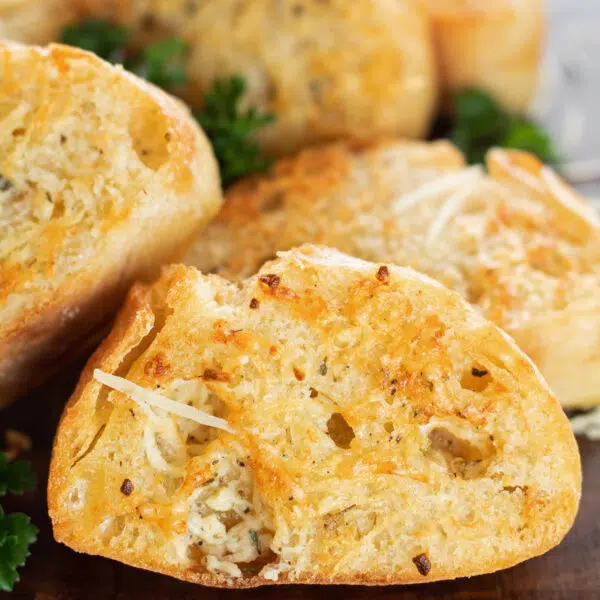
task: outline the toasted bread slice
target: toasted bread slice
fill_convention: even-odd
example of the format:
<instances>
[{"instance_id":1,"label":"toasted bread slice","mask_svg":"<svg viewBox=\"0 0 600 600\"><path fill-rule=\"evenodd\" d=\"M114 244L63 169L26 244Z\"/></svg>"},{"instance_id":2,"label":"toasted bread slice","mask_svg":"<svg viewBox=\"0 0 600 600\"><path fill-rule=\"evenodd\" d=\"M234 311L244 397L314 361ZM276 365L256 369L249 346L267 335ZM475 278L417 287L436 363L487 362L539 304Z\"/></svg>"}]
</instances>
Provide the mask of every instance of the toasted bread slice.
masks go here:
<instances>
[{"instance_id":1,"label":"toasted bread slice","mask_svg":"<svg viewBox=\"0 0 600 600\"><path fill-rule=\"evenodd\" d=\"M600 403L600 258L600 227L596 214L547 167L525 152L494 150L488 154L489 176L476 167L466 168L461 154L447 142L421 143L387 142L364 146L342 143L303 152L293 159L280 161L269 175L243 181L228 191L226 206L189 254L188 261L206 272L216 271L230 279L245 278L276 253L306 242L322 243L367 260L394 262L424 271L462 294L486 316L511 333L543 372L564 407L589 407Z\"/></svg>"},{"instance_id":2,"label":"toasted bread slice","mask_svg":"<svg viewBox=\"0 0 600 600\"><path fill-rule=\"evenodd\" d=\"M218 171L210 146L185 107L156 88L86 52L58 45L41 48L3 42L0 46L0 282L0 406L46 376L94 334L116 310L133 280L154 276L162 265L185 252L192 238L222 204Z\"/></svg>"},{"instance_id":3,"label":"toasted bread slice","mask_svg":"<svg viewBox=\"0 0 600 600\"><path fill-rule=\"evenodd\" d=\"M170 267L153 287L134 287L113 331L89 363L63 415L55 441L48 490L49 508L56 539L76 549L206 585L244 587L276 583L403 584L468 576L504 568L541 553L558 543L572 524L579 503L581 475L577 448L568 421L535 367L508 336L478 314L459 295L411 269L359 260L327 248L304 246L266 264L258 274L238 285L182 266Z\"/></svg>"},{"instance_id":4,"label":"toasted bread slice","mask_svg":"<svg viewBox=\"0 0 600 600\"><path fill-rule=\"evenodd\" d=\"M275 114L277 120L260 131L260 143L269 154L278 155L292 152L312 143L349 136L400 135L408 137L423 137L429 129L438 93L434 46L428 17L414 0L329 0L325 2L310 0L247 0L242 4L237 0L203 0L199 2L168 2L164 0L71 0L81 11L120 23L133 31L134 43L142 47L169 36L177 36L189 44L189 53L186 64L191 84L188 89L177 90L193 106L199 106L216 79L238 74L245 79L247 86L244 103Z\"/></svg>"},{"instance_id":5,"label":"toasted bread slice","mask_svg":"<svg viewBox=\"0 0 600 600\"><path fill-rule=\"evenodd\" d=\"M534 94L538 81L538 70L541 60L543 41L545 33L545 1L540 0L419 0L431 12L437 60L441 77L441 84L446 94L470 87L482 88L490 92L508 109L520 112L525 111Z\"/></svg>"}]
</instances>

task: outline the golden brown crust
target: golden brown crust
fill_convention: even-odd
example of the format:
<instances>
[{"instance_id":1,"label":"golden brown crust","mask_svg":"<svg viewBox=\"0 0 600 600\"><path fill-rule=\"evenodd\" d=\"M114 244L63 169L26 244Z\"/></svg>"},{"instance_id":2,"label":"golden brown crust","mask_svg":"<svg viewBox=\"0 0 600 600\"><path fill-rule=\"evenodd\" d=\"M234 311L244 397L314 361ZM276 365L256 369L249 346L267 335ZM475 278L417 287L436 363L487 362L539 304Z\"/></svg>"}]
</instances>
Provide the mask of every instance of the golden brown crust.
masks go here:
<instances>
[{"instance_id":1,"label":"golden brown crust","mask_svg":"<svg viewBox=\"0 0 600 600\"><path fill-rule=\"evenodd\" d=\"M319 533L298 558L305 566L281 574L275 583L359 584L368 585L412 583L466 576L505 568L557 545L573 521L579 500L580 470L576 444L566 419L532 364L502 332L476 315L459 297L417 273L390 265L368 264L326 249L306 247L280 257L239 288L181 267L171 267L154 287L134 287L113 330L87 366L63 416L55 441L48 490L49 509L56 539L78 551L100 555L204 585L237 588L274 584L266 573L231 577L208 571L202 556L185 541L186 554L174 552L175 539L191 527L186 500L211 481L215 452L232 451L254 475L254 491L273 512L271 527L279 537L287 527L300 536L304 525L315 522ZM176 381L201 381L226 404L228 421L236 433L220 432L187 462L175 488L162 487L169 478L149 465L142 442L143 414L134 402L108 391L91 377L95 368L122 375L146 388L168 390ZM449 479L436 463L411 464L410 442L441 423L455 423L484 454L475 461L471 475L461 471ZM357 537L351 521L327 521L332 507L355 502L362 492L366 510L377 512L387 490L395 499L379 529L391 532L376 551L368 545L369 533ZM480 382L464 381L451 399L423 385L423 374L442 365L450 379L455 365L461 373L462 355L494 374L482 392ZM332 446L312 423L322 409L342 413L356 435L349 448ZM401 428L402 405L378 400L377 384L359 393L361 376L400 388L411 406L409 423L396 440L382 424L388 421ZM403 344L413 318L424 319L432 334L419 339L413 355ZM356 323L363 323L370 333L347 353L338 332L356 332ZM287 433L296 441L278 447L276 427L288 421L298 427ZM238 381L259 382L262 392L249 403ZM306 326L326 344L315 352L304 347ZM422 553L428 553L431 570L423 576L413 562ZM278 394L276 381L287 386L282 405L269 403L268 397ZM360 566L341 566L358 552L369 558ZM440 540L431 522L445 529L449 513L455 523ZM393 382L398 364L386 362L402 354L402 379ZM125 476L133 482L126 496L118 490ZM444 497L451 503L438 516L434 508ZM410 547L407 563L399 558L406 551L393 545L397 542ZM299 388L319 389L319 394L297 396ZM326 369L309 364L327 354ZM345 388L345 377L350 377L356 390ZM406 317L387 319L400 308ZM332 540L351 554L339 554ZM277 554L281 536L271 542ZM250 297L259 300L258 308L250 307ZM444 381L430 374L437 388ZM291 355L298 368L288 370ZM414 366L421 378L408 376ZM413 495L419 508L409 509ZM423 454L432 461L431 448ZM274 356L269 344L279 347Z\"/></svg>"},{"instance_id":2,"label":"golden brown crust","mask_svg":"<svg viewBox=\"0 0 600 600\"><path fill-rule=\"evenodd\" d=\"M220 203L220 186L216 164L211 149L184 106L158 89L84 51L59 45L42 48L3 43L0 47L5 107L21 101L27 112L19 124L12 125L14 131L25 132L23 144L14 132L5 139L0 170L19 190L8 202L23 202L28 222L17 221L7 207L1 215L5 248L0 244L1 315L0 336L0 404L6 403L39 382L96 336L117 308L132 281L151 278L163 263L180 257L199 228L214 214ZM102 119L115 108L121 112L111 125L115 142L105 139L102 129L76 130L69 120L87 110L86 120ZM50 214L37 213L36 201L40 194L55 202ZM166 142L144 137L144 127L169 132ZM99 152L96 166L84 167L80 164L94 152ZM121 148L129 146L118 159L114 146L117 136L122 136ZM92 81L106 89L105 97L94 96ZM7 240L12 234L23 247L18 254ZM51 102L35 105L46 86ZM144 142L156 152L156 158L145 158L144 153ZM3 112L1 123L6 127L15 114ZM135 125L122 118L130 113L136 105ZM92 185L98 186L89 206L86 194ZM90 97L87 106L80 90L86 86ZM82 260L72 257L74 239ZM14 84L26 71L28 77L20 87ZM55 168L46 166L49 155L54 155ZM71 107L63 105L67 97L72 97ZM72 186L79 190L73 197Z\"/></svg>"},{"instance_id":3,"label":"golden brown crust","mask_svg":"<svg viewBox=\"0 0 600 600\"><path fill-rule=\"evenodd\" d=\"M589 406L600 402L595 373L600 371L595 345L598 334L595 315L600 314L600 223L592 208L553 171L527 152L492 150L487 159L489 176L466 170L461 154L447 142L426 143L384 141L360 148L342 142L305 151L292 158L277 162L270 174L241 181L228 191L225 207L185 260L206 272L215 272L234 280L249 276L277 252L308 242L326 244L367 260L390 260L430 274L470 300L483 314L511 333L542 369L564 406ZM570 327L581 333L571 336L579 350L555 342ZM413 193L424 194L405 209L396 207ZM573 377L579 368L583 377Z\"/></svg>"}]
</instances>

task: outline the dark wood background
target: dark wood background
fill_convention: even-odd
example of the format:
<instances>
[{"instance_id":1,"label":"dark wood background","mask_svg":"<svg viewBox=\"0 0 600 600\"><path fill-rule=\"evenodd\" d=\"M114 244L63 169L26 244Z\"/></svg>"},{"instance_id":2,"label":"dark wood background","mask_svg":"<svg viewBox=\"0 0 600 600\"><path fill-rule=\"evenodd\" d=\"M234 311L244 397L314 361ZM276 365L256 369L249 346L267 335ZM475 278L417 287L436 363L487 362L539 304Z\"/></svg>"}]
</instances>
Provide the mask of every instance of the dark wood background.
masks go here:
<instances>
[{"instance_id":1,"label":"dark wood background","mask_svg":"<svg viewBox=\"0 0 600 600\"><path fill-rule=\"evenodd\" d=\"M575 525L562 544L547 554L505 571L475 578L418 586L385 588L292 586L264 588L240 592L214 590L180 582L170 578L134 569L106 559L78 554L54 542L46 509L45 486L52 438L63 406L75 385L81 363L59 375L43 387L0 413L0 436L7 427L26 432L33 439L34 449L23 457L31 460L40 480L37 491L2 502L6 509L28 512L41 532L14 593L4 597L45 600L78 599L201 599L208 600L238 597L247 600L295 599L350 600L365 598L376 600L427 600L442 599L465 600L600 600L600 443L579 439L584 475L583 498ZM564 105L576 102L596 117L586 124L586 134L580 148L568 151L570 160L600 156L600 118L597 114L597 101L600 90L600 60L596 60L597 68L594 76L562 87L544 118L553 134L560 138L564 120ZM589 27L597 23L598 45L590 50L593 58L600 59L600 0L548 0L551 16L547 61L557 66L557 50L565 45L564 36L572 37L576 20ZM600 197L600 186L593 181L580 187L586 195ZM575 48L571 59L577 63L579 56Z\"/></svg>"}]
</instances>

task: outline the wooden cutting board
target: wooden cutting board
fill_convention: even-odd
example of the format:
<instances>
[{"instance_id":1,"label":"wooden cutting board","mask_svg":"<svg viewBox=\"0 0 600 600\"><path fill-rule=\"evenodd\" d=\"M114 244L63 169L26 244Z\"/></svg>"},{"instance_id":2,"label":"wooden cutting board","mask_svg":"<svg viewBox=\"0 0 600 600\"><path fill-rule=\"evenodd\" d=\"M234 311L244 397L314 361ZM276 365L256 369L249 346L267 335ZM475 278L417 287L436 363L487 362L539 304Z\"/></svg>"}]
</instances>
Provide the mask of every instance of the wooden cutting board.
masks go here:
<instances>
[{"instance_id":1,"label":"wooden cutting board","mask_svg":"<svg viewBox=\"0 0 600 600\"><path fill-rule=\"evenodd\" d=\"M28 513L40 530L38 542L32 547L32 555L21 572L22 578L11 597L41 600L83 599L98 600L113 599L134 600L191 599L214 600L228 598L271 600L295 599L350 600L365 598L376 600L450 600L507 600L511 599L544 600L592 600L600 598L600 443L579 439L584 475L583 498L580 511L574 527L560 546L547 554L518 566L495 574L450 582L400 587L355 587L281 586L238 592L210 589L183 583L167 577L131 568L106 559L77 554L53 540L46 507L45 486L52 440L63 406L75 385L80 365L76 365L35 392L0 413L0 432L9 427L25 432L33 439L33 451L23 457L32 461L40 480L38 490L5 503L7 510L20 510Z\"/></svg>"}]
</instances>

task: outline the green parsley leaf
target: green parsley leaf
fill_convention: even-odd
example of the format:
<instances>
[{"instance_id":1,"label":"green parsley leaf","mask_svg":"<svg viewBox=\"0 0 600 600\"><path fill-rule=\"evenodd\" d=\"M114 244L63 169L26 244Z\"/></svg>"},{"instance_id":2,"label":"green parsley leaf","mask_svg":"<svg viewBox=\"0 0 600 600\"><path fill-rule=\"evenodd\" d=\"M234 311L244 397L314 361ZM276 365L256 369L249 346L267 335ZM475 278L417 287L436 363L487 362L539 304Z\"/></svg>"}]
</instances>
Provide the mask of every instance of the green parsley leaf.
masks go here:
<instances>
[{"instance_id":1,"label":"green parsley leaf","mask_svg":"<svg viewBox=\"0 0 600 600\"><path fill-rule=\"evenodd\" d=\"M21 513L14 513L6 515L0 505L0 591L11 591L14 585L20 579L16 568L24 566L26 558L30 555L29 546L37 540L38 529L32 524L28 516Z\"/></svg>"},{"instance_id":2,"label":"green parsley leaf","mask_svg":"<svg viewBox=\"0 0 600 600\"><path fill-rule=\"evenodd\" d=\"M32 490L35 486L37 482L35 474L31 471L29 462L25 461L19 461L9 462L6 453L0 451L0 496L10 493L17 494L22 494L23 492Z\"/></svg>"},{"instance_id":3,"label":"green parsley leaf","mask_svg":"<svg viewBox=\"0 0 600 600\"><path fill-rule=\"evenodd\" d=\"M544 162L552 164L558 162L557 156L551 140L548 134L537 125L525 119L514 118L509 127L502 145L508 148L515 148L528 151L536 155Z\"/></svg>"},{"instance_id":4,"label":"green parsley leaf","mask_svg":"<svg viewBox=\"0 0 600 600\"><path fill-rule=\"evenodd\" d=\"M554 163L558 159L549 137L541 127L525 117L509 114L485 91L477 89L465 89L457 95L455 101L455 119L449 137L465 154L469 163L483 163L488 149L496 146L526 150L535 154L545 163Z\"/></svg>"},{"instance_id":5,"label":"green parsley leaf","mask_svg":"<svg viewBox=\"0 0 600 600\"><path fill-rule=\"evenodd\" d=\"M243 111L239 106L247 85L243 78L234 76L216 81L205 99L204 106L194 114L211 142L220 167L222 183L226 186L249 174L267 170L272 162L263 156L255 137L256 131L275 120L271 113L259 114L254 107ZM179 38L165 39L150 46L140 53L133 52L127 47L130 33L127 29L99 19L89 19L79 24L68 26L62 32L62 42L86 49L114 63L122 63L126 69L162 88L168 90L188 84L185 62L189 46Z\"/></svg>"},{"instance_id":6,"label":"green parsley leaf","mask_svg":"<svg viewBox=\"0 0 600 600\"><path fill-rule=\"evenodd\" d=\"M88 19L80 23L67 26L63 29L60 41L65 44L81 48L93 52L103 59L115 64L124 62L126 46L129 40L130 32L125 28L100 19Z\"/></svg>"},{"instance_id":7,"label":"green parsley leaf","mask_svg":"<svg viewBox=\"0 0 600 600\"><path fill-rule=\"evenodd\" d=\"M256 131L274 121L274 115L270 113L258 114L255 108L251 107L245 111L240 110L239 105L246 88L245 80L237 75L226 79L219 79L215 81L212 88L205 98L204 107L195 113L196 118L211 141L220 168L223 185L227 186L240 178L252 173L266 171L272 162L264 157L255 139Z\"/></svg>"},{"instance_id":8,"label":"green parsley leaf","mask_svg":"<svg viewBox=\"0 0 600 600\"><path fill-rule=\"evenodd\" d=\"M171 38L156 43L144 50L138 60L131 65L125 65L132 71L161 88L166 89L187 84L188 80L184 62L189 46L182 40L178 38Z\"/></svg>"}]
</instances>

